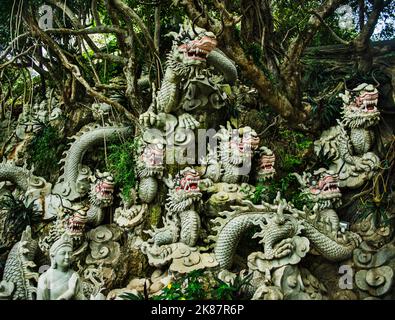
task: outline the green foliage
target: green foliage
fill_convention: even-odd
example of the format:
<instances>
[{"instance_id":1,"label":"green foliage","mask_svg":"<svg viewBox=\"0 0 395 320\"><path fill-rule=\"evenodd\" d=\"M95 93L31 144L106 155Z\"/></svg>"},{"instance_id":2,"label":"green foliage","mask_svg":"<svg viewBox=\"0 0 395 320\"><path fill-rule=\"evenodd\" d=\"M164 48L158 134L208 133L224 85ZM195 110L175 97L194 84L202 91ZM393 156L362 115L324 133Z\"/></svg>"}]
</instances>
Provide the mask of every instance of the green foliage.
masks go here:
<instances>
[{"instance_id":1,"label":"green foliage","mask_svg":"<svg viewBox=\"0 0 395 320\"><path fill-rule=\"evenodd\" d=\"M302 159L294 155L290 154L285 154L283 160L283 164L284 164L283 168L285 171L289 171L298 166L302 163Z\"/></svg>"},{"instance_id":2,"label":"green foliage","mask_svg":"<svg viewBox=\"0 0 395 320\"><path fill-rule=\"evenodd\" d=\"M263 201L272 203L280 191L281 196L292 202L296 207L302 209L304 205L310 206L309 201L305 195L301 193L299 184L293 173L302 171L306 168L313 145L312 138L303 133L286 128L281 125L275 126L265 136L262 143L275 151L276 159L276 168L277 172L274 180L262 181L258 181L256 187L254 194L249 199L255 204L259 204Z\"/></svg>"},{"instance_id":3,"label":"green foliage","mask_svg":"<svg viewBox=\"0 0 395 320\"><path fill-rule=\"evenodd\" d=\"M340 113L342 105L342 100L336 95L331 95L325 99L321 100L319 103L315 103L315 101L311 100L313 107L313 115L319 118L320 122L323 126L323 128L327 128L331 126L336 124L336 119L340 118Z\"/></svg>"},{"instance_id":4,"label":"green foliage","mask_svg":"<svg viewBox=\"0 0 395 320\"><path fill-rule=\"evenodd\" d=\"M306 193L295 191L297 192L293 192L291 199L292 204L298 209L303 210L303 209L305 205L308 209L312 209L314 204L309 198L307 194Z\"/></svg>"},{"instance_id":5,"label":"green foliage","mask_svg":"<svg viewBox=\"0 0 395 320\"><path fill-rule=\"evenodd\" d=\"M390 224L391 220L388 216L387 211L388 208L383 204L385 203L377 202L373 201L375 200L369 199L368 201L359 203L358 207L360 214L357 218L357 220L362 220L366 219L370 216L372 216L372 220L376 228L380 227L381 226L386 226Z\"/></svg>"},{"instance_id":6,"label":"green foliage","mask_svg":"<svg viewBox=\"0 0 395 320\"><path fill-rule=\"evenodd\" d=\"M324 130L325 129L336 124L336 119L340 117L340 113L342 105L342 100L338 95L343 89L343 82L345 78L349 77L348 73L352 70L346 69L337 71L335 77L330 64L321 62L313 59L305 59L305 66L302 81L303 89L305 93L305 102L311 105L313 117L318 120Z\"/></svg>"},{"instance_id":7,"label":"green foliage","mask_svg":"<svg viewBox=\"0 0 395 320\"><path fill-rule=\"evenodd\" d=\"M170 284L162 290L161 294L153 297L156 300L204 300L208 299L225 300L241 299L241 289L251 284L250 283L252 274L242 278L238 275L235 279L233 285L229 285L226 283L208 273L203 270L195 270L183 276L182 276Z\"/></svg>"},{"instance_id":8,"label":"green foliage","mask_svg":"<svg viewBox=\"0 0 395 320\"><path fill-rule=\"evenodd\" d=\"M302 210L304 206L311 207L312 205L306 194L302 193L299 189L299 184L296 178L292 173L288 173L287 175L277 180L272 181L265 184L264 182L258 182L254 193L250 199L254 204L259 204L263 201L267 202L272 203L276 197L278 192L280 192L282 196L292 202L295 207Z\"/></svg>"},{"instance_id":9,"label":"green foliage","mask_svg":"<svg viewBox=\"0 0 395 320\"><path fill-rule=\"evenodd\" d=\"M241 293L244 288L249 286L252 278L253 273L251 273L246 276L242 277L238 274L234 280L233 284L230 285L217 278L218 286L214 290L213 294L213 298L219 300L231 300L242 299Z\"/></svg>"},{"instance_id":10,"label":"green foliage","mask_svg":"<svg viewBox=\"0 0 395 320\"><path fill-rule=\"evenodd\" d=\"M304 158L309 151L313 144L313 140L299 132L283 128L278 131L278 138L285 142L284 147L280 150L277 149L277 158L280 163L279 167L287 174L298 170L305 160Z\"/></svg>"},{"instance_id":11,"label":"green foliage","mask_svg":"<svg viewBox=\"0 0 395 320\"><path fill-rule=\"evenodd\" d=\"M108 169L113 175L116 183L122 190L122 195L126 200L130 200L130 195L131 189L135 187L136 183L136 179L135 168L136 164L134 155L136 151L138 144L138 140L128 140L123 143L119 145L117 144L113 144L109 146L108 163Z\"/></svg>"},{"instance_id":12,"label":"green foliage","mask_svg":"<svg viewBox=\"0 0 395 320\"><path fill-rule=\"evenodd\" d=\"M204 282L208 280L204 278L204 270L195 270L181 277L163 289L160 295L154 297L155 300L201 300L206 297L207 293L204 289Z\"/></svg>"},{"instance_id":13,"label":"green foliage","mask_svg":"<svg viewBox=\"0 0 395 320\"><path fill-rule=\"evenodd\" d=\"M123 65L117 62L110 62L106 60L100 60L94 59L94 51L87 48L87 52L83 52L82 55L85 65L88 66L93 63L101 83L108 84L110 80L123 74L122 73ZM108 35L104 34L99 38L95 38L96 43L100 43L100 47L102 52L108 54L113 54L119 53L119 48L117 40L114 35ZM93 74L91 74L91 68L86 68L86 72L89 72L93 78Z\"/></svg>"},{"instance_id":14,"label":"green foliage","mask_svg":"<svg viewBox=\"0 0 395 320\"><path fill-rule=\"evenodd\" d=\"M389 225L392 223L394 218L392 214L394 205L393 195L394 184L394 180L389 177L394 177L395 159L395 136L388 144L386 147L386 154L381 162L380 171L376 174L374 178L365 185L361 194L362 194L357 201L357 210L358 214L355 216L355 220L363 220L371 216L374 224L376 228ZM367 188L370 184L370 188Z\"/></svg>"},{"instance_id":15,"label":"green foliage","mask_svg":"<svg viewBox=\"0 0 395 320\"><path fill-rule=\"evenodd\" d=\"M4 224L4 231L5 233L4 238L18 239L27 226L32 226L40 222L41 218L41 212L37 210L32 202L27 204L25 198L19 199L10 194L6 194L3 198L0 199L0 209L6 211L6 216Z\"/></svg>"},{"instance_id":16,"label":"green foliage","mask_svg":"<svg viewBox=\"0 0 395 320\"><path fill-rule=\"evenodd\" d=\"M148 297L147 282L145 282L144 285L144 294L142 294L139 292L136 294L130 292L126 292L121 295L120 294L120 298L124 299L125 300L148 300L149 296Z\"/></svg>"},{"instance_id":17,"label":"green foliage","mask_svg":"<svg viewBox=\"0 0 395 320\"><path fill-rule=\"evenodd\" d=\"M119 296L121 298L124 300L144 300L144 296L140 293L136 294L138 295L128 292L126 292Z\"/></svg>"},{"instance_id":18,"label":"green foliage","mask_svg":"<svg viewBox=\"0 0 395 320\"><path fill-rule=\"evenodd\" d=\"M253 42L248 44L245 51L248 56L252 57L253 60L255 64L259 65L263 65L262 64L261 60L263 52L261 46L257 43Z\"/></svg>"},{"instance_id":19,"label":"green foliage","mask_svg":"<svg viewBox=\"0 0 395 320\"><path fill-rule=\"evenodd\" d=\"M57 129L50 125L41 124L42 128L35 136L31 142L30 147L28 151L29 156L34 166L35 172L36 175L41 176L48 180L50 180L53 173L58 169L58 165L64 145L62 144L62 140Z\"/></svg>"},{"instance_id":20,"label":"green foliage","mask_svg":"<svg viewBox=\"0 0 395 320\"><path fill-rule=\"evenodd\" d=\"M266 77L272 84L276 84L276 79L274 76L266 66L264 62L264 60L262 60L266 53L262 50L261 44L256 42L251 42L253 43L248 43L244 45L244 49L248 57L251 57L255 64L257 66L260 68Z\"/></svg>"},{"instance_id":21,"label":"green foliage","mask_svg":"<svg viewBox=\"0 0 395 320\"><path fill-rule=\"evenodd\" d=\"M388 1L388 4L381 13L379 20L376 26L376 30L372 36L372 41L386 40L390 40L394 38L395 30L394 16L395 8L395 1ZM365 5L368 7L372 6L370 2L365 0Z\"/></svg>"}]
</instances>

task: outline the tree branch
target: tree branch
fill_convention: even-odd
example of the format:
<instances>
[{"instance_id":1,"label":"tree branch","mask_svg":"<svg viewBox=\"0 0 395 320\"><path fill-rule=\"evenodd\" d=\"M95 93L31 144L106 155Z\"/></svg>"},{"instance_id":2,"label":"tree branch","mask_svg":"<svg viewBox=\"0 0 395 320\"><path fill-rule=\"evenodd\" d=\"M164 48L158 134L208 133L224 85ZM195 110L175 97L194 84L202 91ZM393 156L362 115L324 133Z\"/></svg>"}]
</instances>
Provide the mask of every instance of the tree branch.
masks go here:
<instances>
[{"instance_id":1,"label":"tree branch","mask_svg":"<svg viewBox=\"0 0 395 320\"><path fill-rule=\"evenodd\" d=\"M129 36L130 42L130 49L128 53L129 58L128 59L128 63L125 65L124 70L127 86L125 93L130 103L138 113L141 113L141 106L138 96L137 82L136 73L136 56L134 42L135 35L133 30L131 27Z\"/></svg>"},{"instance_id":2,"label":"tree branch","mask_svg":"<svg viewBox=\"0 0 395 320\"><path fill-rule=\"evenodd\" d=\"M95 22L96 26L100 26L102 25L98 14L97 7L97 0L92 0L91 7L92 14Z\"/></svg>"},{"instance_id":3,"label":"tree branch","mask_svg":"<svg viewBox=\"0 0 395 320\"><path fill-rule=\"evenodd\" d=\"M301 65L300 60L304 50L311 42L325 18L332 14L337 7L346 0L327 0L315 10L314 14L311 14L305 28L298 35L296 39L289 47L286 55L288 58L283 65L281 72L281 83L283 91L286 92L287 96L293 103L296 108L301 109L303 108L302 104L301 79Z\"/></svg>"},{"instance_id":4,"label":"tree branch","mask_svg":"<svg viewBox=\"0 0 395 320\"><path fill-rule=\"evenodd\" d=\"M61 61L63 65L73 76L79 82L83 85L89 94L101 101L105 102L110 105L114 107L117 111L124 115L131 121L136 124L138 123L138 119L118 102L112 100L98 92L94 90L84 78L83 78L77 65L70 63L66 57L57 43L47 34L39 28L36 22L29 14L25 18L27 22L31 27L33 36L39 37L40 39L54 51Z\"/></svg>"},{"instance_id":5,"label":"tree branch","mask_svg":"<svg viewBox=\"0 0 395 320\"><path fill-rule=\"evenodd\" d=\"M36 47L36 45L32 45L26 50L20 53L13 57L9 60L3 64L0 65L0 70L11 64L17 59L22 57L29 53L32 49Z\"/></svg>"},{"instance_id":6,"label":"tree branch","mask_svg":"<svg viewBox=\"0 0 395 320\"><path fill-rule=\"evenodd\" d=\"M117 56L110 54L99 52L94 52L93 55L94 58L97 58L106 60L124 65L126 64L128 60L126 58L119 56Z\"/></svg>"},{"instance_id":7,"label":"tree branch","mask_svg":"<svg viewBox=\"0 0 395 320\"><path fill-rule=\"evenodd\" d=\"M127 86L125 85L108 84L96 83L95 86L95 88L101 89L112 90L126 90Z\"/></svg>"},{"instance_id":8,"label":"tree branch","mask_svg":"<svg viewBox=\"0 0 395 320\"><path fill-rule=\"evenodd\" d=\"M18 36L11 41L6 49L1 53L0 57L0 61L4 59L9 53L13 47L14 43L18 42L21 39L26 37L30 35L30 32L26 32Z\"/></svg>"},{"instance_id":9,"label":"tree branch","mask_svg":"<svg viewBox=\"0 0 395 320\"><path fill-rule=\"evenodd\" d=\"M365 11L365 7L364 0L358 0L359 13L358 14L359 22L359 26L360 30L362 30L364 26Z\"/></svg>"},{"instance_id":10,"label":"tree branch","mask_svg":"<svg viewBox=\"0 0 395 320\"><path fill-rule=\"evenodd\" d=\"M367 73L371 71L373 60L372 47L370 39L373 33L381 13L385 6L386 6L387 2L383 0L374 0L373 5L373 9L369 16L367 21L358 36L354 39L352 43L354 46L357 58L357 63L359 72L363 73Z\"/></svg>"},{"instance_id":11,"label":"tree branch","mask_svg":"<svg viewBox=\"0 0 395 320\"><path fill-rule=\"evenodd\" d=\"M56 28L46 29L45 32L55 34L72 34L76 35L81 34L94 34L111 33L122 34L127 35L126 30L120 28L107 26L97 26L99 27L95 27L84 29L80 29L74 30L76 29L60 28Z\"/></svg>"},{"instance_id":12,"label":"tree branch","mask_svg":"<svg viewBox=\"0 0 395 320\"><path fill-rule=\"evenodd\" d=\"M203 28L204 28L209 31L214 31L214 27L209 22L208 18L204 17L203 16L196 7L193 1L194 0L183 0L179 3L185 7L188 15L192 21L196 19L196 24Z\"/></svg>"},{"instance_id":13,"label":"tree branch","mask_svg":"<svg viewBox=\"0 0 395 320\"><path fill-rule=\"evenodd\" d=\"M373 33L378 20L382 11L386 5L386 2L383 0L374 0L372 12L369 15L368 20L364 26L363 27L360 33L354 41L358 46L364 46L368 45L370 38L371 37Z\"/></svg>"},{"instance_id":14,"label":"tree branch","mask_svg":"<svg viewBox=\"0 0 395 320\"><path fill-rule=\"evenodd\" d=\"M79 20L71 9L67 6L65 2L64 3L58 0L46 0L50 3L55 6L56 6L66 14L70 20L72 24L75 29L80 30L84 29ZM90 37L86 34L82 34L83 38L92 49L94 52L99 51L99 50Z\"/></svg>"},{"instance_id":15,"label":"tree branch","mask_svg":"<svg viewBox=\"0 0 395 320\"><path fill-rule=\"evenodd\" d=\"M240 21L241 17L237 17L232 14L228 11L226 7L226 3L223 2L219 0L214 0L213 3L217 10L222 13L225 21L226 21L225 26L228 27L234 26L236 24Z\"/></svg>"},{"instance_id":16,"label":"tree branch","mask_svg":"<svg viewBox=\"0 0 395 320\"><path fill-rule=\"evenodd\" d=\"M117 27L119 28L120 27L119 23L120 19L117 14L115 10L110 4L109 0L105 0L106 9L107 9L109 16L111 20L112 25ZM119 48L124 56L127 54L127 50L125 41L126 35L120 34L117 33L116 36Z\"/></svg>"},{"instance_id":17,"label":"tree branch","mask_svg":"<svg viewBox=\"0 0 395 320\"><path fill-rule=\"evenodd\" d=\"M240 68L244 77L252 82L253 86L257 89L261 99L264 103L268 105L281 115L285 119L290 120L290 124L296 125L304 121L307 117L306 113L301 109L297 109L280 89L276 88L265 75L262 70L258 68L252 60L248 59L243 49L239 43L233 39L233 33L230 28L227 27L221 38L222 38L221 43L224 45L221 48L227 56L233 60ZM188 15L191 20L196 19L198 25L205 28L209 31L216 33L219 26L218 20L213 24L209 23L207 19L201 18L201 13L197 10L193 0L183 0L182 2L185 6Z\"/></svg>"},{"instance_id":18,"label":"tree branch","mask_svg":"<svg viewBox=\"0 0 395 320\"><path fill-rule=\"evenodd\" d=\"M315 12L314 14L311 14L306 27L297 37L294 43L289 47L287 55L290 59L289 64L293 64L297 62L300 58L305 48L309 45L325 18L332 14L337 7L344 2L347 2L344 0L326 0Z\"/></svg>"},{"instance_id":19,"label":"tree branch","mask_svg":"<svg viewBox=\"0 0 395 320\"><path fill-rule=\"evenodd\" d=\"M133 19L137 24L141 30L145 37L150 48L154 54L158 55L158 53L155 47L155 44L145 24L135 11L120 0L110 0L114 5L121 13L125 18Z\"/></svg>"},{"instance_id":20,"label":"tree branch","mask_svg":"<svg viewBox=\"0 0 395 320\"><path fill-rule=\"evenodd\" d=\"M160 36L160 16L161 8L159 3L155 8L155 24L154 41L155 47L157 51L158 52L159 52Z\"/></svg>"},{"instance_id":21,"label":"tree branch","mask_svg":"<svg viewBox=\"0 0 395 320\"><path fill-rule=\"evenodd\" d=\"M349 45L351 42L343 40L343 39L339 37L331 27L322 19L320 15L319 15L315 12L310 12L314 15L316 15L316 16L321 22L330 32L335 39L342 44L347 45Z\"/></svg>"},{"instance_id":22,"label":"tree branch","mask_svg":"<svg viewBox=\"0 0 395 320\"><path fill-rule=\"evenodd\" d=\"M257 66L245 56L244 50L236 43L232 43L230 46L223 50L229 57L235 61L240 68L245 78L249 79L257 90L260 96L261 100L272 108L284 118L288 120L292 120L295 124L303 122L307 118L307 114L302 110L296 108L284 94L271 83Z\"/></svg>"}]
</instances>

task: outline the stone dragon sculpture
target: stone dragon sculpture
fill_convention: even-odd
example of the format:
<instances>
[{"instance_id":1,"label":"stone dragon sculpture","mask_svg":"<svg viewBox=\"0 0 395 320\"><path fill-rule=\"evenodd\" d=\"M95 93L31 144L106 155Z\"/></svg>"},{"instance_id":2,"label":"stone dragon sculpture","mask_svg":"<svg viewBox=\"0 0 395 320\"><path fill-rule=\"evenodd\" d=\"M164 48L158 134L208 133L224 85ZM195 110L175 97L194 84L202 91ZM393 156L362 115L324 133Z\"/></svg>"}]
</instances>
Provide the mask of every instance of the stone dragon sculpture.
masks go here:
<instances>
[{"instance_id":1,"label":"stone dragon sculpture","mask_svg":"<svg viewBox=\"0 0 395 320\"><path fill-rule=\"evenodd\" d=\"M171 180L171 176L165 180L169 188L168 196L165 207L166 213L163 219L164 227L146 231L151 237L148 241L139 244L140 248L147 255L150 264L159 267L171 263L170 269L180 272L185 272L205 267L218 265L212 255L204 253L200 253L196 247L200 232L201 221L196 206L201 204L201 200L202 194L199 187L201 181L199 173L189 166L182 170Z\"/></svg>"},{"instance_id":2,"label":"stone dragon sculpture","mask_svg":"<svg viewBox=\"0 0 395 320\"><path fill-rule=\"evenodd\" d=\"M103 208L110 206L113 202L114 182L112 175L108 172L101 173L97 171L93 180L91 184L91 189L89 193L89 200L90 206L87 212L87 223L93 226L97 226L104 220L104 215Z\"/></svg>"},{"instance_id":3,"label":"stone dragon sculpture","mask_svg":"<svg viewBox=\"0 0 395 320\"><path fill-rule=\"evenodd\" d=\"M68 151L65 152L65 157L61 161L63 165L62 169L63 173L59 178L53 189L53 193L56 193L71 201L82 197L88 193L90 189L89 177L91 174L89 168L82 165L82 161L85 154L88 149L100 143L123 136L125 137L130 136L132 132L130 127L120 127L108 126L104 127L95 125L96 126L88 126L84 128L75 136L70 139L74 139Z\"/></svg>"},{"instance_id":4,"label":"stone dragon sculpture","mask_svg":"<svg viewBox=\"0 0 395 320\"><path fill-rule=\"evenodd\" d=\"M140 139L139 155L136 161L136 172L139 179L139 183L138 192L140 200L144 203L151 203L156 195L158 190L158 178L162 177L164 169L164 144L157 141L151 141L149 144L142 139Z\"/></svg>"},{"instance_id":5,"label":"stone dragon sculpture","mask_svg":"<svg viewBox=\"0 0 395 320\"><path fill-rule=\"evenodd\" d=\"M380 160L376 154L372 151L375 141L375 137L372 127L378 123L380 119L380 113L377 108L378 96L378 91L373 85L364 83L351 90L346 90L345 93L340 95L343 101L342 118L337 125L323 132L320 139L315 142L314 147L316 154L329 158L332 162L329 169L338 174L340 187L357 188L372 177L378 169Z\"/></svg>"},{"instance_id":6,"label":"stone dragon sculpture","mask_svg":"<svg viewBox=\"0 0 395 320\"><path fill-rule=\"evenodd\" d=\"M338 186L339 186L338 177L332 172L322 168L312 174L309 172L305 172L301 175L294 173L300 185L301 192L313 206L311 209L312 214L317 215L317 219L321 221L325 224L336 234L340 229L339 217L334 209L338 208L341 204L341 192Z\"/></svg>"},{"instance_id":7,"label":"stone dragon sculpture","mask_svg":"<svg viewBox=\"0 0 395 320\"><path fill-rule=\"evenodd\" d=\"M43 220L57 218L46 227L37 240L32 240L30 228L25 231L20 242L16 244L9 254L4 275L4 286L8 287L12 281L16 293L12 294L14 299L33 299L32 294L27 292L28 282L33 274L28 267L34 267L33 259L35 250L39 247L44 254L48 253L50 246L64 233L68 234L75 242L78 249L76 254L83 252L87 245L84 236L86 225L96 226L103 221L103 208L112 204L114 187L113 177L107 172L101 173L97 171L95 175L88 174L91 170L85 170L81 163L85 152L92 146L97 144L105 139L113 139L115 134L130 134L130 128L116 127L101 127L95 126L83 129L66 153L63 177L59 178L59 182L51 191L51 185L41 178L33 175L32 170L9 163L3 162L0 166L1 181L9 181L15 184L17 190L25 196L32 200L36 208L43 213ZM85 171L82 175L80 171ZM59 195L56 191L61 191Z\"/></svg>"},{"instance_id":8,"label":"stone dragon sculpture","mask_svg":"<svg viewBox=\"0 0 395 320\"><path fill-rule=\"evenodd\" d=\"M119 135L130 135L130 127L111 127L87 126L76 137L70 148L65 154L63 174L55 186L51 191L51 185L46 183L44 179L34 176L30 170L7 163L0 164L0 170L1 180L12 181L29 201L33 201L35 208L43 213L43 220L56 219L49 224L47 234L40 237L39 246L43 252L47 252L52 243L58 239L64 232L68 233L76 243L81 243L86 225L95 226L99 225L104 217L103 208L110 206L113 200L114 182L112 176L107 172L101 173L97 171L95 175L91 174L90 170L81 163L85 152L91 147L106 139L110 140ZM84 200L86 194L88 195Z\"/></svg>"},{"instance_id":9,"label":"stone dragon sculpture","mask_svg":"<svg viewBox=\"0 0 395 320\"><path fill-rule=\"evenodd\" d=\"M87 225L92 226L97 226L104 220L104 213L103 208L110 206L113 200L114 183L111 175L107 172L102 173L97 172L91 184L91 188L88 195L90 200L76 202L72 202L57 195L50 194L45 200L52 203L56 200L58 204L56 215L56 219L50 228L48 235L40 239L39 244L42 251L47 252L54 241L56 241L63 233L67 233L73 240L75 244L81 244L84 237L84 232Z\"/></svg>"},{"instance_id":10,"label":"stone dragon sculpture","mask_svg":"<svg viewBox=\"0 0 395 320\"><path fill-rule=\"evenodd\" d=\"M252 202L245 200L242 206L232 206L233 211L228 211L222 212L222 216L214 219L213 223L218 225L212 229L218 233L208 237L215 242L215 246L214 251L216 259L222 269L229 269L232 265L233 257L239 242L244 232L255 226L261 226L261 232L255 234L254 237L262 237L261 243L264 245L264 253L267 259L279 258L290 253L291 245L286 243L286 239L291 238L299 233L301 228L297 220L291 215L284 215L283 211L286 207L284 202L278 204L273 206L268 204L262 205L259 207L253 205ZM278 196L277 202L281 201Z\"/></svg>"},{"instance_id":11,"label":"stone dragon sculpture","mask_svg":"<svg viewBox=\"0 0 395 320\"><path fill-rule=\"evenodd\" d=\"M215 255L220 266L226 269L231 267L234 253L243 233L254 225L263 224L262 232L260 236L265 239L265 243L271 244L268 248L269 255L273 256L273 243L284 241L292 235L296 235L297 228L289 223L285 223L290 215L294 216L297 222L303 226L301 234L309 240L316 251L326 258L332 261L340 261L346 259L351 256L353 251L359 244L361 240L357 234L347 231L341 232L339 225L339 221L335 212L329 208L332 201L339 202L337 184L333 178L326 176L309 190L317 202L315 208L320 214L311 214L307 211L298 210L291 203L287 203L278 196L274 205L264 202L260 205L254 205L249 201L244 201L244 206L234 206L232 211L223 213L224 217L217 217L212 222L218 225L212 229L218 233L209 237L215 242ZM274 219L275 215L274 214L281 209L283 218ZM318 187L320 195L318 200L316 188Z\"/></svg>"},{"instance_id":12,"label":"stone dragon sculpture","mask_svg":"<svg viewBox=\"0 0 395 320\"><path fill-rule=\"evenodd\" d=\"M4 271L3 280L0 286L1 287L11 283L13 288L12 297L13 300L33 300L36 290L36 286L34 282L38 280L38 274L31 269L37 265L33 262L38 246L37 241L32 239L31 228L28 226L22 234L20 241L14 245L9 254L6 263Z\"/></svg>"},{"instance_id":13,"label":"stone dragon sculpture","mask_svg":"<svg viewBox=\"0 0 395 320\"><path fill-rule=\"evenodd\" d=\"M194 205L201 203L202 194L199 189L200 177L197 171L188 167L179 172L172 180L171 176L165 180L169 188L167 200L165 205L166 213L164 220L165 227L149 232L152 237L151 242L160 245L177 242L181 242L193 247L196 243L199 235L200 223L200 217Z\"/></svg>"},{"instance_id":14,"label":"stone dragon sculpture","mask_svg":"<svg viewBox=\"0 0 395 320\"><path fill-rule=\"evenodd\" d=\"M259 142L260 140L255 131L249 127L244 127L237 129L232 129L228 123L228 129L222 126L218 133L213 137L218 139L218 151L209 147L209 151L207 159L203 159L202 163L205 167L205 172L204 177L216 182L235 183L242 182L248 179L251 169L252 160L255 153L258 153ZM267 162L267 167L260 170L262 177L274 173L272 165L269 169L269 165L274 163Z\"/></svg>"},{"instance_id":15,"label":"stone dragon sculpture","mask_svg":"<svg viewBox=\"0 0 395 320\"><path fill-rule=\"evenodd\" d=\"M11 162L7 162L5 158L1 164L0 162L0 182L8 181L14 184L18 190L24 193L27 191L29 184L30 177L32 176L32 172L26 168L17 166Z\"/></svg>"},{"instance_id":16,"label":"stone dragon sculpture","mask_svg":"<svg viewBox=\"0 0 395 320\"><path fill-rule=\"evenodd\" d=\"M208 156L202 159L201 162L204 169L203 178L210 179L214 184L219 182L233 184L248 181L251 171L252 164L255 159L258 169L255 173L257 179L262 182L273 177L275 173L274 165L275 161L275 157L272 151L268 148L264 146L259 147L260 140L255 131L249 127L242 127L238 129L232 129L229 124L227 128L222 126L218 133L213 137L218 139L218 150L215 148L208 147Z\"/></svg>"},{"instance_id":17,"label":"stone dragon sculpture","mask_svg":"<svg viewBox=\"0 0 395 320\"><path fill-rule=\"evenodd\" d=\"M224 95L220 87L220 83L224 80L228 83L234 82L237 77L237 71L234 63L227 58L220 50L216 48L217 44L214 34L205 30L200 28L194 28L187 25L182 27L177 35L174 31L172 34L175 38L172 49L168 55L166 71L160 89L148 111L140 117L141 122L148 127L152 126L157 127L164 126L157 114L166 113L174 113L178 118L178 123L179 127L194 130L200 123L189 112L203 111L208 108L220 109L224 104ZM207 68L212 65L215 70L219 71L223 77L214 77L211 70Z\"/></svg>"}]
</instances>

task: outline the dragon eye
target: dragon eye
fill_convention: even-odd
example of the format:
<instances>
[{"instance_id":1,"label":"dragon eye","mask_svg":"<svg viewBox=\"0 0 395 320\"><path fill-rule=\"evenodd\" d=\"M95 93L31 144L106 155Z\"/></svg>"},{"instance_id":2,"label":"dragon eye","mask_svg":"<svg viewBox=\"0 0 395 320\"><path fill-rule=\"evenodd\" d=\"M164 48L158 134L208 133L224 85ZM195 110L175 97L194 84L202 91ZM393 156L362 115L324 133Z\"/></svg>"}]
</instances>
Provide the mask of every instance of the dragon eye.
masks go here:
<instances>
[{"instance_id":1,"label":"dragon eye","mask_svg":"<svg viewBox=\"0 0 395 320\"><path fill-rule=\"evenodd\" d=\"M314 180L310 183L314 186L317 184L317 181Z\"/></svg>"}]
</instances>

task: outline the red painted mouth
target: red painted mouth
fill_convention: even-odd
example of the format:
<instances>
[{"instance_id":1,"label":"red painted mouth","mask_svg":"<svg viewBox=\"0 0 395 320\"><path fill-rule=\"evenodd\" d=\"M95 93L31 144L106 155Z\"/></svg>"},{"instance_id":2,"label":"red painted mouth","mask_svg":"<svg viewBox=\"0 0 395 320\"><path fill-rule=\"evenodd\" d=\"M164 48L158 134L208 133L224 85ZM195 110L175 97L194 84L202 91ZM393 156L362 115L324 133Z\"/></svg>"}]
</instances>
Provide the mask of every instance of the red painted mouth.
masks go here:
<instances>
[{"instance_id":1,"label":"red painted mouth","mask_svg":"<svg viewBox=\"0 0 395 320\"><path fill-rule=\"evenodd\" d=\"M68 219L67 224L67 228L70 234L73 235L77 236L82 235L83 232L85 228L85 225L87 221L87 217L86 215L82 215L78 213L77 213L72 216L72 217Z\"/></svg>"},{"instance_id":2,"label":"red painted mouth","mask_svg":"<svg viewBox=\"0 0 395 320\"><path fill-rule=\"evenodd\" d=\"M184 53L184 56L189 59L194 60L205 61L209 53L216 48L217 44L216 40L210 37L206 36L205 36L201 38L201 39L189 41L188 43L183 44L178 47L179 51Z\"/></svg>"},{"instance_id":3,"label":"red painted mouth","mask_svg":"<svg viewBox=\"0 0 395 320\"><path fill-rule=\"evenodd\" d=\"M179 180L179 184L176 188L176 192L182 190L186 192L200 192L199 184L200 182L200 177L198 173L196 172L186 172L183 177Z\"/></svg>"},{"instance_id":4,"label":"red painted mouth","mask_svg":"<svg viewBox=\"0 0 395 320\"><path fill-rule=\"evenodd\" d=\"M265 171L270 171L274 170L275 156L267 156L265 155L260 158L260 164L259 164L261 169Z\"/></svg>"},{"instance_id":5,"label":"red painted mouth","mask_svg":"<svg viewBox=\"0 0 395 320\"><path fill-rule=\"evenodd\" d=\"M188 174L185 178L181 179L180 184L181 189L188 192L196 192L200 191L199 188L199 178L189 175Z\"/></svg>"},{"instance_id":6,"label":"red painted mouth","mask_svg":"<svg viewBox=\"0 0 395 320\"><path fill-rule=\"evenodd\" d=\"M328 175L318 181L318 185L310 188L310 190L313 194L322 193L340 193L339 185L336 177L329 175Z\"/></svg>"},{"instance_id":7,"label":"red painted mouth","mask_svg":"<svg viewBox=\"0 0 395 320\"><path fill-rule=\"evenodd\" d=\"M114 185L112 182L106 181L102 181L98 183L95 188L96 193L101 194L99 195L103 198L111 198L114 191Z\"/></svg>"},{"instance_id":8,"label":"red painted mouth","mask_svg":"<svg viewBox=\"0 0 395 320\"><path fill-rule=\"evenodd\" d=\"M363 111L366 112L373 112L377 111L378 93L371 93L367 92L355 98L355 105Z\"/></svg>"},{"instance_id":9,"label":"red painted mouth","mask_svg":"<svg viewBox=\"0 0 395 320\"><path fill-rule=\"evenodd\" d=\"M150 166L158 166L163 165L164 153L163 149L153 148L146 148L141 156L141 160L145 163Z\"/></svg>"}]
</instances>

